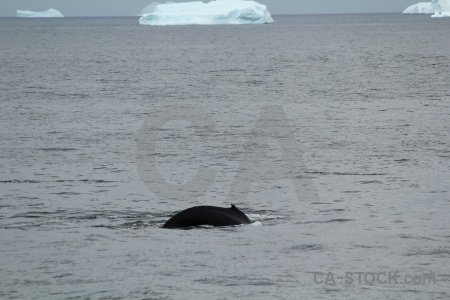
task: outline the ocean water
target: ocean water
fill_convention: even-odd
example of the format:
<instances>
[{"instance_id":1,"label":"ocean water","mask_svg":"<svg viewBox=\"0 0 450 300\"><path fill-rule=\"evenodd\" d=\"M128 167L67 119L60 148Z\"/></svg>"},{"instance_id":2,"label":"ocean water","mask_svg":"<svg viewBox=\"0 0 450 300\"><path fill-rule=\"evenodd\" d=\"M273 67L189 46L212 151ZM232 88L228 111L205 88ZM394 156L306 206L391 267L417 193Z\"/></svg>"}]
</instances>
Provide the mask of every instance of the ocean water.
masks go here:
<instances>
[{"instance_id":1,"label":"ocean water","mask_svg":"<svg viewBox=\"0 0 450 300\"><path fill-rule=\"evenodd\" d=\"M391 14L365 15L275 16L273 24L254 26L191 26L163 27L139 26L137 18L0 19L0 299L449 299L450 219L450 93L449 82L450 58L449 19ZM233 202L256 223L237 227L169 230L159 228L176 212L195 205L229 206Z\"/></svg>"}]
</instances>

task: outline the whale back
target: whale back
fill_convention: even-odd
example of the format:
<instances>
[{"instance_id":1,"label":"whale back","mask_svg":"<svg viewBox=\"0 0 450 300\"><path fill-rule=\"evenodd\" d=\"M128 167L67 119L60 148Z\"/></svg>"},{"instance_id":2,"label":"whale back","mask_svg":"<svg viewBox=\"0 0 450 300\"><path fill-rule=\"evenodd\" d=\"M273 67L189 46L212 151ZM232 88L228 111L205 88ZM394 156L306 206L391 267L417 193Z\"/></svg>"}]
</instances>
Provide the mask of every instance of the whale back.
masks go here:
<instances>
[{"instance_id":1,"label":"whale back","mask_svg":"<svg viewBox=\"0 0 450 300\"><path fill-rule=\"evenodd\" d=\"M224 208L212 206L197 206L189 208L178 213L167 221L163 226L163 228L183 228L203 225L218 226L228 226L244 224L250 224L251 220L241 211L235 206L233 205L229 208Z\"/></svg>"}]
</instances>

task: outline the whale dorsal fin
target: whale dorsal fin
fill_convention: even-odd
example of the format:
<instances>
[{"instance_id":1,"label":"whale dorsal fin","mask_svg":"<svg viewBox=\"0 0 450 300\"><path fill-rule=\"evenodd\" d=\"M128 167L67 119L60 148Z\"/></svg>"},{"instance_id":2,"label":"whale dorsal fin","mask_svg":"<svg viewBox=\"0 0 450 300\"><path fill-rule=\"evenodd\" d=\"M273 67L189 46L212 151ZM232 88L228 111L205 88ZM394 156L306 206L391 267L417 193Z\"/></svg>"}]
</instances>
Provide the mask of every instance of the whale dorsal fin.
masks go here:
<instances>
[{"instance_id":1,"label":"whale dorsal fin","mask_svg":"<svg viewBox=\"0 0 450 300\"><path fill-rule=\"evenodd\" d=\"M231 209L240 210L233 204L231 204Z\"/></svg>"}]
</instances>

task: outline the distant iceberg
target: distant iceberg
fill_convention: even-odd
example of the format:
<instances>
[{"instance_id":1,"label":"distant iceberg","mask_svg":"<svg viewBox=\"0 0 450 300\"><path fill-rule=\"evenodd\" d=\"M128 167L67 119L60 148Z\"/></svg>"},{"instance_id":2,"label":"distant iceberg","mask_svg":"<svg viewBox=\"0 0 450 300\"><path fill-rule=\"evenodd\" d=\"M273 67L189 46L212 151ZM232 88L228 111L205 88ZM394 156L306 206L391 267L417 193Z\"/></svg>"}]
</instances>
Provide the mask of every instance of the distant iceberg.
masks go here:
<instances>
[{"instance_id":1,"label":"distant iceberg","mask_svg":"<svg viewBox=\"0 0 450 300\"><path fill-rule=\"evenodd\" d=\"M440 14L443 13L450 12L450 0L433 0L430 2L421 2L414 5L410 6L405 10L404 9L403 14L432 14L436 13L436 12Z\"/></svg>"},{"instance_id":2,"label":"distant iceberg","mask_svg":"<svg viewBox=\"0 0 450 300\"><path fill-rule=\"evenodd\" d=\"M48 18L59 17L64 17L58 10L51 8L46 11L39 12L35 12L26 10L22 11L23 10L17 10L17 17L44 17Z\"/></svg>"},{"instance_id":3,"label":"distant iceberg","mask_svg":"<svg viewBox=\"0 0 450 300\"><path fill-rule=\"evenodd\" d=\"M234 0L215 0L208 3L204 3L200 1L179 3L153 4L144 8L142 16L139 20L139 24L146 25L207 25L230 24L259 24L272 23L273 19L268 11L266 6L254 1Z\"/></svg>"}]
</instances>

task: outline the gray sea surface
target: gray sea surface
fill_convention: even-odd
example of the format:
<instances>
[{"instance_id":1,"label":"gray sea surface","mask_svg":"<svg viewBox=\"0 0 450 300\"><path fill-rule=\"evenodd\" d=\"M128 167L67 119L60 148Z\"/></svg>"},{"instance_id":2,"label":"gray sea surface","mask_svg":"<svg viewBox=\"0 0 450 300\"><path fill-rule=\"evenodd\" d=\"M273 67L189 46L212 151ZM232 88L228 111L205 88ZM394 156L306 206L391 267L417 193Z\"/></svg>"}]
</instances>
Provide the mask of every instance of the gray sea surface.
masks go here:
<instances>
[{"instance_id":1,"label":"gray sea surface","mask_svg":"<svg viewBox=\"0 0 450 300\"><path fill-rule=\"evenodd\" d=\"M0 18L0 299L450 299L450 54L450 19L394 14L359 15L274 16L274 24L241 26L178 26L156 27L138 25L138 18L89 18L33 19ZM263 112L282 111L290 125L288 137L299 145L301 173L278 180L253 182L249 190L238 193L232 188L244 171L239 167L252 147L255 124L273 124ZM169 230L160 228L174 213L195 205L229 206L233 202L256 223L234 227ZM196 176L200 167L213 171L212 185L185 198L165 196L144 183L138 149L153 144L148 153L163 181L182 188ZM198 111L198 118L210 120L209 130L197 130L187 119L158 121L173 108ZM273 138L267 148L268 158L251 164L252 175L269 161L283 161L278 138ZM310 178L317 193L313 199L295 189L295 178ZM155 120L155 140L142 140L143 123Z\"/></svg>"}]
</instances>

